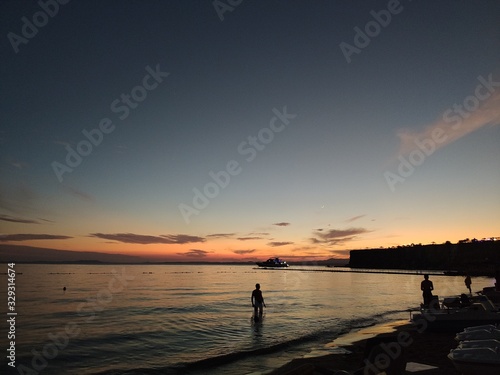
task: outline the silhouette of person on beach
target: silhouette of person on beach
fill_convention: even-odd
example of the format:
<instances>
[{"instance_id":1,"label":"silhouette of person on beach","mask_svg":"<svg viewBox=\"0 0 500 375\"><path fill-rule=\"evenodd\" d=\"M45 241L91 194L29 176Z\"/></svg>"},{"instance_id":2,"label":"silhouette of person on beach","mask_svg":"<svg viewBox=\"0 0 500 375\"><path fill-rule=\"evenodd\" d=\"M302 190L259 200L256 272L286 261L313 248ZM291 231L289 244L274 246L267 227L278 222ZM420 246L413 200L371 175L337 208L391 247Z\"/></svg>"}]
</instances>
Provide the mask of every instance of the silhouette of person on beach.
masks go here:
<instances>
[{"instance_id":1,"label":"silhouette of person on beach","mask_svg":"<svg viewBox=\"0 0 500 375\"><path fill-rule=\"evenodd\" d=\"M429 280L429 276L425 273L424 278L424 279L421 283L421 289L423 292L423 300L424 306L428 307L432 299L433 295L432 296L433 285L432 281Z\"/></svg>"},{"instance_id":2,"label":"silhouette of person on beach","mask_svg":"<svg viewBox=\"0 0 500 375\"><path fill-rule=\"evenodd\" d=\"M471 278L469 274L467 274L465 279L464 282L470 293L471 295L472 293L471 289L471 285L472 283Z\"/></svg>"},{"instance_id":3,"label":"silhouette of person on beach","mask_svg":"<svg viewBox=\"0 0 500 375\"><path fill-rule=\"evenodd\" d=\"M251 299L252 307L254 307L254 320L257 321L259 320L259 317L262 317L263 311L263 307L266 307L262 293L260 289L260 284L258 283L255 285L256 289L252 291Z\"/></svg>"}]
</instances>

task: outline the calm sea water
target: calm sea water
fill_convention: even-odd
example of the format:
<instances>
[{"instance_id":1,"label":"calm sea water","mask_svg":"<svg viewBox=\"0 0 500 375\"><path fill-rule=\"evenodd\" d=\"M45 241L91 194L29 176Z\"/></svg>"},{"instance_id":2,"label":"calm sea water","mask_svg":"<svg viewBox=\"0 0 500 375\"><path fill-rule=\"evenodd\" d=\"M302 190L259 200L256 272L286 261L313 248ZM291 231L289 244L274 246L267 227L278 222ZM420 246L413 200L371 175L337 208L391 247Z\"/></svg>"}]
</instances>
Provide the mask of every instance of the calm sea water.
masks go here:
<instances>
[{"instance_id":1,"label":"calm sea water","mask_svg":"<svg viewBox=\"0 0 500 375\"><path fill-rule=\"evenodd\" d=\"M194 265L134 266L46 265L16 265L16 365L27 374L29 369L46 374L252 374L264 373L312 350L328 350L325 344L353 329L385 321L410 318L407 309L416 307L421 301L420 283L422 275L310 272L311 267L292 267L303 271L256 269L252 266ZM437 295L455 295L466 291L462 277L432 277ZM251 293L258 281L261 285L267 307L263 321L255 324L252 320ZM2 265L0 300L7 301L7 265ZM473 278L473 291L493 284L493 280L486 278ZM3 353L7 347L7 326L4 319L1 333ZM7 304L3 301L2 310L4 318ZM7 365L2 357L2 370Z\"/></svg>"}]
</instances>

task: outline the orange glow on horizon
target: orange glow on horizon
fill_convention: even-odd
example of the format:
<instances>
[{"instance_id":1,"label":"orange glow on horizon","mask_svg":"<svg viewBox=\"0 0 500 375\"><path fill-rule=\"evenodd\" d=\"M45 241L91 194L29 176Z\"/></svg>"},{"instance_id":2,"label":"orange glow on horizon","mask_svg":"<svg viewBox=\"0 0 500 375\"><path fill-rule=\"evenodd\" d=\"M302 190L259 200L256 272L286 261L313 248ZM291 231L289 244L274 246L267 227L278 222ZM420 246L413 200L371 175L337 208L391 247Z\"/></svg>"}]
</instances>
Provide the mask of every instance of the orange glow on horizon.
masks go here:
<instances>
[{"instance_id":1,"label":"orange glow on horizon","mask_svg":"<svg viewBox=\"0 0 500 375\"><path fill-rule=\"evenodd\" d=\"M490 237L490 233L484 232L477 236L469 235L460 235L465 231L457 229L454 236L450 236L449 229L445 234L441 233L441 228L434 228L425 232L416 233L405 228L399 228L396 235L384 235L374 232L342 245L328 247L324 244L314 245L299 240L283 246L271 246L268 238L244 240L240 238L209 238L202 242L193 242L181 244L141 244L110 241L92 237L75 237L64 240L38 240L5 242L6 244L76 252L93 252L107 254L124 255L138 257L138 260L158 262L166 261L179 262L252 262L265 260L269 258L279 257L289 262L314 261L332 259L349 259L349 251L354 250L386 248L414 244L439 244L448 241L455 243L465 238L475 238L480 239Z\"/></svg>"}]
</instances>

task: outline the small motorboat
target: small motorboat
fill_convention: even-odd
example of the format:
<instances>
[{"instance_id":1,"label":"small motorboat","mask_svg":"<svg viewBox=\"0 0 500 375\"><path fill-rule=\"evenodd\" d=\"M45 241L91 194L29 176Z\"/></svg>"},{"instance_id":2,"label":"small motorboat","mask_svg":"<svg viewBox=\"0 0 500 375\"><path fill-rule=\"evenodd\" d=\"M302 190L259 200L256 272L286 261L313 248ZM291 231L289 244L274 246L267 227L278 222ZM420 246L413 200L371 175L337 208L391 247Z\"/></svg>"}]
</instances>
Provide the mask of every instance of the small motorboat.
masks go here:
<instances>
[{"instance_id":1,"label":"small motorboat","mask_svg":"<svg viewBox=\"0 0 500 375\"><path fill-rule=\"evenodd\" d=\"M271 258L264 262L259 262L255 263L260 267L269 268L284 268L289 267L289 264L285 261L282 260L278 258Z\"/></svg>"},{"instance_id":2,"label":"small motorboat","mask_svg":"<svg viewBox=\"0 0 500 375\"><path fill-rule=\"evenodd\" d=\"M480 347L478 348L459 348L451 350L448 357L460 373L464 375L498 375L500 372L500 350L488 347Z\"/></svg>"}]
</instances>

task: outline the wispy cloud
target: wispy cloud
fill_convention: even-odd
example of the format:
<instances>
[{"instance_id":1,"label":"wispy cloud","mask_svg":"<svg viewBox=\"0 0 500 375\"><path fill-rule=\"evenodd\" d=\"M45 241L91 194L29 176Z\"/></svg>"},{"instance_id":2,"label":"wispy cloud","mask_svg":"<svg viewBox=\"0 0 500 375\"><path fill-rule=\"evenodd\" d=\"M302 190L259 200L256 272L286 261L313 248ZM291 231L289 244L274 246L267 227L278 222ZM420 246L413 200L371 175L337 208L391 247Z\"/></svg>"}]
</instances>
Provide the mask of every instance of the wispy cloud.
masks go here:
<instances>
[{"instance_id":1,"label":"wispy cloud","mask_svg":"<svg viewBox=\"0 0 500 375\"><path fill-rule=\"evenodd\" d=\"M348 229L342 229L316 230L314 233L315 237L311 238L310 241L315 244L320 244L335 245L342 244L349 241L353 240L357 235L370 232L370 231L364 228L350 228Z\"/></svg>"},{"instance_id":2,"label":"wispy cloud","mask_svg":"<svg viewBox=\"0 0 500 375\"><path fill-rule=\"evenodd\" d=\"M240 255L251 254L255 252L257 250L253 249L249 249L245 250L233 250L233 252Z\"/></svg>"},{"instance_id":3,"label":"wispy cloud","mask_svg":"<svg viewBox=\"0 0 500 375\"><path fill-rule=\"evenodd\" d=\"M196 258L203 258L207 256L210 252L204 250L196 249L190 249L189 251L182 253L176 253L179 255Z\"/></svg>"},{"instance_id":4,"label":"wispy cloud","mask_svg":"<svg viewBox=\"0 0 500 375\"><path fill-rule=\"evenodd\" d=\"M40 212L40 209L37 208L37 203L41 199L36 193L32 186L29 186L25 184L21 184L10 188L0 185L0 209L10 213L23 214L27 213Z\"/></svg>"},{"instance_id":5,"label":"wispy cloud","mask_svg":"<svg viewBox=\"0 0 500 375\"><path fill-rule=\"evenodd\" d=\"M366 216L365 214L361 215L360 215L352 217L344 221L349 223L355 221L362 218Z\"/></svg>"},{"instance_id":6,"label":"wispy cloud","mask_svg":"<svg viewBox=\"0 0 500 375\"><path fill-rule=\"evenodd\" d=\"M33 224L39 224L41 223L35 220L18 218L19 217L14 217L6 215L0 215L0 221L12 222L14 223Z\"/></svg>"},{"instance_id":7,"label":"wispy cloud","mask_svg":"<svg viewBox=\"0 0 500 375\"><path fill-rule=\"evenodd\" d=\"M455 107L451 108L444 112L441 119L419 131L412 131L408 129L401 129L397 134L400 140L399 151L399 156L406 156L418 148L417 143L423 144L422 142L432 143L434 148L433 152L483 127L488 126L500 125L500 92L493 92L490 97L481 102L478 108L473 111L468 111L464 108L458 109ZM470 98L475 98L471 95Z\"/></svg>"},{"instance_id":8,"label":"wispy cloud","mask_svg":"<svg viewBox=\"0 0 500 375\"><path fill-rule=\"evenodd\" d=\"M93 201L94 199L91 195L73 187L67 185L63 185L63 188L70 194L80 199L87 201Z\"/></svg>"},{"instance_id":9,"label":"wispy cloud","mask_svg":"<svg viewBox=\"0 0 500 375\"><path fill-rule=\"evenodd\" d=\"M210 234L205 237L209 238L231 238L235 236L235 233L217 233L215 234Z\"/></svg>"},{"instance_id":10,"label":"wispy cloud","mask_svg":"<svg viewBox=\"0 0 500 375\"><path fill-rule=\"evenodd\" d=\"M296 247L291 250L293 252L298 252L298 251L302 252L312 250L318 249L316 247L312 246L299 246L301 247Z\"/></svg>"},{"instance_id":11,"label":"wispy cloud","mask_svg":"<svg viewBox=\"0 0 500 375\"><path fill-rule=\"evenodd\" d=\"M50 220L42 218L38 218L39 220L44 222L51 223L55 223L55 221Z\"/></svg>"},{"instance_id":12,"label":"wispy cloud","mask_svg":"<svg viewBox=\"0 0 500 375\"><path fill-rule=\"evenodd\" d=\"M249 236L247 237L238 237L237 239L241 241L254 240L258 240L263 239L263 237L253 236Z\"/></svg>"},{"instance_id":13,"label":"wispy cloud","mask_svg":"<svg viewBox=\"0 0 500 375\"><path fill-rule=\"evenodd\" d=\"M176 235L162 235L161 237L166 239L171 242L169 243L176 244L183 244L187 243L206 242L205 238L197 236L188 235L184 234L178 234Z\"/></svg>"},{"instance_id":14,"label":"wispy cloud","mask_svg":"<svg viewBox=\"0 0 500 375\"><path fill-rule=\"evenodd\" d=\"M270 242L266 244L269 246L276 247L289 245L295 243L293 242Z\"/></svg>"},{"instance_id":15,"label":"wispy cloud","mask_svg":"<svg viewBox=\"0 0 500 375\"><path fill-rule=\"evenodd\" d=\"M276 223L272 224L272 225L279 226L288 226L291 224L288 222L280 222Z\"/></svg>"},{"instance_id":16,"label":"wispy cloud","mask_svg":"<svg viewBox=\"0 0 500 375\"><path fill-rule=\"evenodd\" d=\"M130 233L117 233L113 234L95 233L91 233L90 236L108 240L116 241L124 243L141 244L181 244L201 242L206 242L205 238L201 237L182 234L172 235L163 235L157 236L145 235Z\"/></svg>"},{"instance_id":17,"label":"wispy cloud","mask_svg":"<svg viewBox=\"0 0 500 375\"><path fill-rule=\"evenodd\" d=\"M60 240L73 238L69 236L56 235L44 234L9 234L7 235L0 235L0 242L14 241L18 241L41 240Z\"/></svg>"},{"instance_id":18,"label":"wispy cloud","mask_svg":"<svg viewBox=\"0 0 500 375\"><path fill-rule=\"evenodd\" d=\"M20 161L11 161L10 165L11 164L14 167L18 169L24 169L29 167L28 163Z\"/></svg>"}]
</instances>

